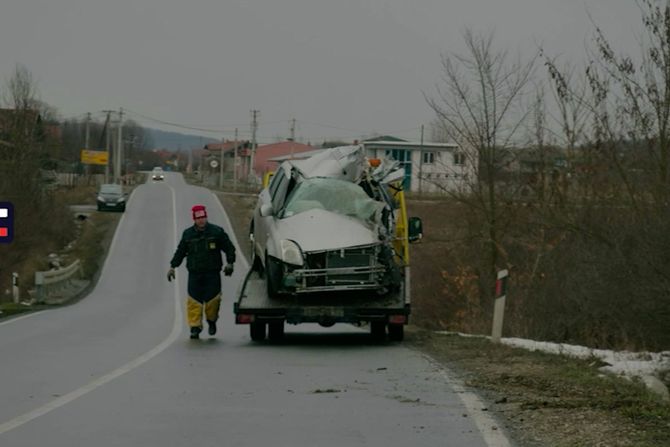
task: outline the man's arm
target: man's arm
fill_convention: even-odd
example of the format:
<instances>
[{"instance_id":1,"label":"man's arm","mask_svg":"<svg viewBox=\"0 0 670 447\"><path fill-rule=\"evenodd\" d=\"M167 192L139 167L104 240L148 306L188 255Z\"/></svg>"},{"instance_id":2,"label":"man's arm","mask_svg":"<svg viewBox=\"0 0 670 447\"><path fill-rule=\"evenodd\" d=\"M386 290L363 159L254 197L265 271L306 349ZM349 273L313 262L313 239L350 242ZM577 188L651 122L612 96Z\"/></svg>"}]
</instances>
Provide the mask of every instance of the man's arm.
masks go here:
<instances>
[{"instance_id":1,"label":"man's arm","mask_svg":"<svg viewBox=\"0 0 670 447\"><path fill-rule=\"evenodd\" d=\"M174 268L178 267L182 262L184 258L188 253L188 245L186 241L185 232L184 232L179 243L177 248L170 262L170 267Z\"/></svg>"},{"instance_id":2,"label":"man's arm","mask_svg":"<svg viewBox=\"0 0 670 447\"><path fill-rule=\"evenodd\" d=\"M220 239L221 247L224 252L226 256L226 260L227 264L233 264L236 259L236 251L235 247L231 241L225 230L222 230Z\"/></svg>"}]
</instances>

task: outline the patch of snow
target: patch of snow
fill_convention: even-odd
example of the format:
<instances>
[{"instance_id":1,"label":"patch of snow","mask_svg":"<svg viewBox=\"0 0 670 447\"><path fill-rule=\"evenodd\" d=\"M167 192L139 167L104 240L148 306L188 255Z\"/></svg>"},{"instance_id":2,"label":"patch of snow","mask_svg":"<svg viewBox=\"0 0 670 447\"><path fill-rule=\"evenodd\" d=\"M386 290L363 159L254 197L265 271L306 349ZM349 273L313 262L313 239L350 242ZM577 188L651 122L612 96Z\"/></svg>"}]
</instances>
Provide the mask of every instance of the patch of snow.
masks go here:
<instances>
[{"instance_id":1,"label":"patch of snow","mask_svg":"<svg viewBox=\"0 0 670 447\"><path fill-rule=\"evenodd\" d=\"M501 343L511 346L530 350L562 355L583 359L597 358L606 364L598 369L630 378L640 378L649 388L651 383L662 383L659 381L653 381L648 378L655 376L659 377L665 372L670 371L670 351L654 352L640 352L618 351L588 348L583 346L560 343L545 342L516 338L501 338ZM465 337L473 337L474 335L443 331L438 333L459 335ZM491 338L487 336L474 336L475 337Z\"/></svg>"},{"instance_id":2,"label":"patch of snow","mask_svg":"<svg viewBox=\"0 0 670 447\"><path fill-rule=\"evenodd\" d=\"M511 346L550 353L561 354L582 359L597 358L606 363L600 370L630 376L637 376L652 375L670 369L670 351L656 352L636 352L595 349L582 346L559 343L544 342L515 338L502 338L501 342Z\"/></svg>"}]
</instances>

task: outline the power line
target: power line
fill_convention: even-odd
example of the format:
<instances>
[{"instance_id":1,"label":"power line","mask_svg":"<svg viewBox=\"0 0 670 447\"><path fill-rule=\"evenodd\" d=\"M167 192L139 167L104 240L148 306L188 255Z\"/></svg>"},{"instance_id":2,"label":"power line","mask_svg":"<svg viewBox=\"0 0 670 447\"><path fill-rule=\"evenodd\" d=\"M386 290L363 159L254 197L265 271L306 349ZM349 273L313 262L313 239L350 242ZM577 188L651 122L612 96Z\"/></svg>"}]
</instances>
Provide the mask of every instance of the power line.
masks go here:
<instances>
[{"instance_id":1,"label":"power line","mask_svg":"<svg viewBox=\"0 0 670 447\"><path fill-rule=\"evenodd\" d=\"M229 131L220 128L214 129L197 127L193 126L189 126L181 124L158 119L140 113L129 109L124 109L133 115L158 123L174 127L183 129L199 131L204 132L221 134L222 133L234 133L234 128Z\"/></svg>"},{"instance_id":2,"label":"power line","mask_svg":"<svg viewBox=\"0 0 670 447\"><path fill-rule=\"evenodd\" d=\"M367 130L355 129L303 120L295 119L295 123L337 130L347 132L347 134L335 137L321 136L312 136L310 139L330 138L335 139L360 138L366 135L381 134L403 134L411 132L418 132L421 127L417 126L410 128L399 130L373 131ZM216 128L201 127L182 124L152 117L130 109L124 108L129 114L149 121L180 129L217 134L234 134L235 129L247 127L249 123L243 124L231 125L229 131L225 128L229 126ZM293 120L276 120L272 121L257 121L257 126L256 139L271 141L276 139L276 135L273 135L257 132L265 126L280 123L291 123ZM252 136L253 130L239 132L239 129L237 134Z\"/></svg>"}]
</instances>

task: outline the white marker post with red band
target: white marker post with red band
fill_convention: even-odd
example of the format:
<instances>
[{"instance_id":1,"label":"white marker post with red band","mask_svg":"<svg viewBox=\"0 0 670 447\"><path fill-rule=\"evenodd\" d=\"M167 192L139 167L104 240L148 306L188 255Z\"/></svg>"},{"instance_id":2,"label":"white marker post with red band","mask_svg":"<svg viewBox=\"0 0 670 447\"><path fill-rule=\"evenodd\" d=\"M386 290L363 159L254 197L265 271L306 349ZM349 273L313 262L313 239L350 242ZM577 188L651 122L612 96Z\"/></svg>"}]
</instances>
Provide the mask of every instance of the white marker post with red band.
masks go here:
<instances>
[{"instance_id":1,"label":"white marker post with red band","mask_svg":"<svg viewBox=\"0 0 670 447\"><path fill-rule=\"evenodd\" d=\"M495 343L499 343L502 335L503 320L509 273L507 269L498 271L495 287L495 298L492 333L492 341Z\"/></svg>"}]
</instances>

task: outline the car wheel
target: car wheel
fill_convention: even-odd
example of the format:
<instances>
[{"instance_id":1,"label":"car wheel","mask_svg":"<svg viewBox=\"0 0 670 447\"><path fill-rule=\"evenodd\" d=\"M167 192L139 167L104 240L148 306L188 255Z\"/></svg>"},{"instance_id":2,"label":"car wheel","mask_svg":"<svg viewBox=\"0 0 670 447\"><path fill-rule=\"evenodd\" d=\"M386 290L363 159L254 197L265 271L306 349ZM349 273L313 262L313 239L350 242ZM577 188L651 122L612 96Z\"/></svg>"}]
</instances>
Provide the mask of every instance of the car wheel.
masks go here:
<instances>
[{"instance_id":1,"label":"car wheel","mask_svg":"<svg viewBox=\"0 0 670 447\"><path fill-rule=\"evenodd\" d=\"M252 265L252 270L258 272L261 277L263 276L264 270L263 265L260 259L260 258L254 251L252 255L253 256Z\"/></svg>"},{"instance_id":2,"label":"car wheel","mask_svg":"<svg viewBox=\"0 0 670 447\"><path fill-rule=\"evenodd\" d=\"M257 254L255 249L254 228L254 222L252 221L250 225L249 238L250 243L251 247L252 259L252 267L251 265L252 270L258 272L261 277L263 276L264 270L262 261Z\"/></svg>"},{"instance_id":3,"label":"car wheel","mask_svg":"<svg viewBox=\"0 0 670 447\"><path fill-rule=\"evenodd\" d=\"M282 271L278 261L266 254L265 271L266 282L267 288L267 292L270 297L276 297L279 292L281 281L281 277Z\"/></svg>"}]
</instances>

